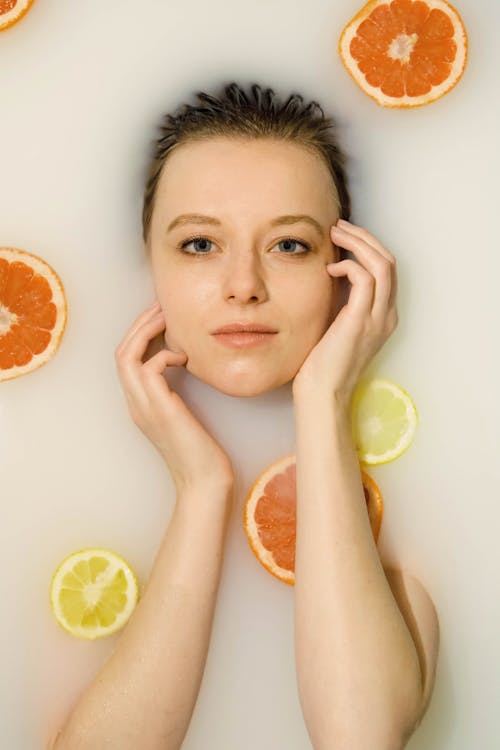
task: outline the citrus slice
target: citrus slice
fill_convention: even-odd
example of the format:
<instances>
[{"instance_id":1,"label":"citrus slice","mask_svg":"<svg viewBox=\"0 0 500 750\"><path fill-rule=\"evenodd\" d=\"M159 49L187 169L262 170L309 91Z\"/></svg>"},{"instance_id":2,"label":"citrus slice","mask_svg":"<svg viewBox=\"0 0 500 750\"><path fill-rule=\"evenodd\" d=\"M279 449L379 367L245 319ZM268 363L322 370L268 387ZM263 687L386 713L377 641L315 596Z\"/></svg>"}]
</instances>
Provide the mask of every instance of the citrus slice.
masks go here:
<instances>
[{"instance_id":1,"label":"citrus slice","mask_svg":"<svg viewBox=\"0 0 500 750\"><path fill-rule=\"evenodd\" d=\"M4 30L19 21L28 11L35 0L0 0L0 31Z\"/></svg>"},{"instance_id":2,"label":"citrus slice","mask_svg":"<svg viewBox=\"0 0 500 750\"><path fill-rule=\"evenodd\" d=\"M409 446L414 436L418 419L416 407L408 393L396 383L386 379L373 379L368 381L360 381L353 395L351 412L353 437L358 456L362 463L374 465L390 462L400 456Z\"/></svg>"},{"instance_id":3,"label":"citrus slice","mask_svg":"<svg viewBox=\"0 0 500 750\"><path fill-rule=\"evenodd\" d=\"M369 0L343 29L338 44L338 52L347 71L364 92L382 106L405 108L429 104L447 93L458 83L465 69L468 51L468 37L463 21L454 7L445 0L395 0L388 2L381 0Z\"/></svg>"},{"instance_id":4,"label":"citrus slice","mask_svg":"<svg viewBox=\"0 0 500 750\"><path fill-rule=\"evenodd\" d=\"M66 631L79 638L92 639L107 636L123 627L128 620L138 601L139 589L135 574L124 559L115 553L106 549L92 548L74 552L64 559L54 573L50 588L50 600L53 613L57 621Z\"/></svg>"},{"instance_id":5,"label":"citrus slice","mask_svg":"<svg viewBox=\"0 0 500 750\"><path fill-rule=\"evenodd\" d=\"M272 575L290 585L295 584L296 510L296 454L289 454L270 465L257 479L251 488L247 496L244 509L244 527L251 549L259 561ZM369 518L375 543L378 539L383 515L383 501L381 493L375 482L367 473L360 469Z\"/></svg>"},{"instance_id":6,"label":"citrus slice","mask_svg":"<svg viewBox=\"0 0 500 750\"><path fill-rule=\"evenodd\" d=\"M53 268L43 259L20 249L0 247L0 381L11 379L27 373L47 363L54 355L59 346L65 329L67 317L67 303L64 288L60 278Z\"/></svg>"}]
</instances>

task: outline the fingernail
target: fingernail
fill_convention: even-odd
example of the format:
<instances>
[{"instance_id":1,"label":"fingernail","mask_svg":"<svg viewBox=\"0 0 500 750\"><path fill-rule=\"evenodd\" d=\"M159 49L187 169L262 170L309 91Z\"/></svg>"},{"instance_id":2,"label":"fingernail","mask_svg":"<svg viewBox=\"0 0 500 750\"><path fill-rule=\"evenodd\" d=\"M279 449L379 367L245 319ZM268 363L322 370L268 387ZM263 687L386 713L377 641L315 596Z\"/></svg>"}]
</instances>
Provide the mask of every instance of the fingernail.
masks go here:
<instances>
[{"instance_id":1,"label":"fingernail","mask_svg":"<svg viewBox=\"0 0 500 750\"><path fill-rule=\"evenodd\" d=\"M344 230L341 228L337 226L333 226L332 228L332 232L335 233L340 233L338 234L344 233Z\"/></svg>"},{"instance_id":2,"label":"fingernail","mask_svg":"<svg viewBox=\"0 0 500 750\"><path fill-rule=\"evenodd\" d=\"M339 219L338 222L340 225L349 226L351 225L351 223L345 220L341 219Z\"/></svg>"}]
</instances>

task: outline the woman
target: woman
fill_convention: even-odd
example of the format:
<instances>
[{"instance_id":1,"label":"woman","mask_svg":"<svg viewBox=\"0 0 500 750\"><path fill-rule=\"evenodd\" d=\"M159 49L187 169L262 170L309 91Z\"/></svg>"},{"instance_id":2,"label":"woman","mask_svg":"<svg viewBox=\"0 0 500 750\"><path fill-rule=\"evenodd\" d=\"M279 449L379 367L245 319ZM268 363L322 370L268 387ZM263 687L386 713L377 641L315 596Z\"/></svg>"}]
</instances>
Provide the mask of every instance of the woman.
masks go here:
<instances>
[{"instance_id":1,"label":"woman","mask_svg":"<svg viewBox=\"0 0 500 750\"><path fill-rule=\"evenodd\" d=\"M425 713L434 684L439 638L438 615L424 586L409 574L382 566L371 530L349 420L350 401L360 374L397 325L396 296L397 282L394 256L368 231L347 221L351 213L343 157L333 134L333 124L315 101L305 107L295 94L282 106L272 90L253 85L249 96L234 82L218 98L199 92L200 106L186 106L165 119L152 161L144 198L143 239L152 267L157 300L137 318L115 352L117 365L131 417L164 458L177 488L175 508L144 593L107 662L72 711L52 748L179 748L188 728L203 674L220 577L228 519L233 507L233 466L222 446L210 436L164 379L165 368L182 366L223 393L240 397L258 395L292 381L296 423L297 530L295 572L295 649L300 703L313 748L403 748ZM236 323L269 327L258 344L248 345L250 334L230 339L215 333L223 325ZM147 358L147 350L160 335L166 346ZM352 284L347 304L342 305L342 281ZM351 250L358 263L343 256Z\"/></svg>"}]
</instances>

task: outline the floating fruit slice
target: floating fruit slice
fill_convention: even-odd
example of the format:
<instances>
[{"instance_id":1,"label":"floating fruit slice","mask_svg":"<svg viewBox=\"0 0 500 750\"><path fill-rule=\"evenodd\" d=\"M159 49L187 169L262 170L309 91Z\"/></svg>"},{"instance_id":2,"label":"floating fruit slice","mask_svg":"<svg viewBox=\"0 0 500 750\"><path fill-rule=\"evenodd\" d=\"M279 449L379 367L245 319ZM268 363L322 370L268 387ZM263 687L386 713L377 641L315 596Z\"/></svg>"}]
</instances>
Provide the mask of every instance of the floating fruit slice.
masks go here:
<instances>
[{"instance_id":1,"label":"floating fruit slice","mask_svg":"<svg viewBox=\"0 0 500 750\"><path fill-rule=\"evenodd\" d=\"M247 496L244 509L244 527L251 548L260 563L274 576L290 585L295 584L296 506L296 454L289 454L270 465L257 479L251 488ZM383 500L379 488L370 476L361 470L362 480L369 518L375 542L378 540L383 514Z\"/></svg>"},{"instance_id":2,"label":"floating fruit slice","mask_svg":"<svg viewBox=\"0 0 500 750\"><path fill-rule=\"evenodd\" d=\"M447 93L458 83L465 69L468 51L468 39L466 30L461 18L453 6L445 0L395 0L388 2L381 0L369 0L344 28L339 39L338 52L346 69L362 90L382 106L405 108L429 104Z\"/></svg>"},{"instance_id":3,"label":"floating fruit slice","mask_svg":"<svg viewBox=\"0 0 500 750\"><path fill-rule=\"evenodd\" d=\"M45 364L53 357L59 346L65 329L67 317L67 302L63 285L55 270L43 259L20 249L0 247L0 381L11 379L32 371Z\"/></svg>"},{"instance_id":4,"label":"floating fruit slice","mask_svg":"<svg viewBox=\"0 0 500 750\"><path fill-rule=\"evenodd\" d=\"M92 548L79 551L71 554L62 561L53 576L50 588L50 599L52 610L57 621L63 628L76 637L87 639L94 639L110 635L124 626L128 620L138 601L139 589L135 574L123 558L107 549Z\"/></svg>"},{"instance_id":5,"label":"floating fruit slice","mask_svg":"<svg viewBox=\"0 0 500 750\"><path fill-rule=\"evenodd\" d=\"M351 412L354 443L361 463L372 465L386 463L397 458L407 449L413 438L418 420L418 414L414 403L408 393L397 384L387 379L373 379L368 381L360 381L353 395Z\"/></svg>"},{"instance_id":6,"label":"floating fruit slice","mask_svg":"<svg viewBox=\"0 0 500 750\"><path fill-rule=\"evenodd\" d=\"M0 0L0 31L4 30L16 23L26 14L33 4L34 0Z\"/></svg>"}]
</instances>

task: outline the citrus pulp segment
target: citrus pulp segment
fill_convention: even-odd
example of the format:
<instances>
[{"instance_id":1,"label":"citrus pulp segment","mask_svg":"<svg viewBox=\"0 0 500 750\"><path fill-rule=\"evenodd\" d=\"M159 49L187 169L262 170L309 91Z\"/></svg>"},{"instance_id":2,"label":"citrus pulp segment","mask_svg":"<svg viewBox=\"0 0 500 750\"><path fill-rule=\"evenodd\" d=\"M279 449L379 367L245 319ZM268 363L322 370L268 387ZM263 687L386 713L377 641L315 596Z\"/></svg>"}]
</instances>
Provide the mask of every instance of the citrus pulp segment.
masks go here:
<instances>
[{"instance_id":1,"label":"citrus pulp segment","mask_svg":"<svg viewBox=\"0 0 500 750\"><path fill-rule=\"evenodd\" d=\"M374 465L390 462L400 456L409 446L414 436L418 420L418 414L415 404L407 392L393 381L380 378L376 378L368 381L360 381L353 395L351 415L354 440L359 459L362 463Z\"/></svg>"},{"instance_id":2,"label":"citrus pulp segment","mask_svg":"<svg viewBox=\"0 0 500 750\"><path fill-rule=\"evenodd\" d=\"M429 104L446 94L458 83L465 69L468 52L468 38L464 24L457 10L447 0L369 0L343 29L338 42L338 53L344 66L357 85L380 105L387 107L409 108Z\"/></svg>"},{"instance_id":3,"label":"citrus pulp segment","mask_svg":"<svg viewBox=\"0 0 500 750\"><path fill-rule=\"evenodd\" d=\"M23 250L7 247L0 247L0 381L11 379L28 373L47 363L54 355L60 345L67 321L67 302L63 284L55 270L44 259Z\"/></svg>"},{"instance_id":4,"label":"citrus pulp segment","mask_svg":"<svg viewBox=\"0 0 500 750\"><path fill-rule=\"evenodd\" d=\"M0 32L10 27L22 19L31 7L34 1L35 0L0 0Z\"/></svg>"},{"instance_id":5,"label":"citrus pulp segment","mask_svg":"<svg viewBox=\"0 0 500 750\"><path fill-rule=\"evenodd\" d=\"M265 469L252 486L246 497L243 520L246 535L253 553L264 568L278 579L292 586L295 582L296 513L296 454L288 454ZM378 540L383 514L383 499L379 488L370 476L360 469L365 499L370 523L375 542Z\"/></svg>"},{"instance_id":6,"label":"citrus pulp segment","mask_svg":"<svg viewBox=\"0 0 500 750\"><path fill-rule=\"evenodd\" d=\"M72 553L63 560L55 572L50 585L50 600L53 613L57 621L66 631L79 638L94 639L110 635L124 626L135 608L139 595L139 589L136 576L126 561L120 556L110 550L99 548L91 548Z\"/></svg>"}]
</instances>

